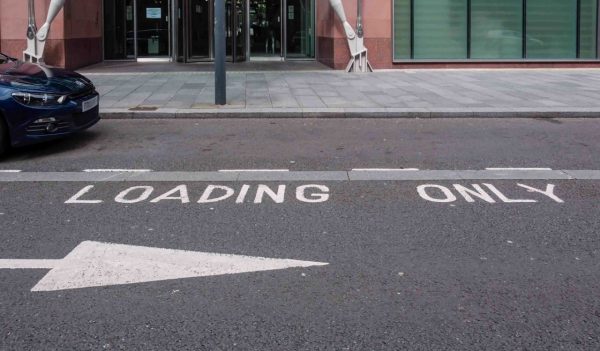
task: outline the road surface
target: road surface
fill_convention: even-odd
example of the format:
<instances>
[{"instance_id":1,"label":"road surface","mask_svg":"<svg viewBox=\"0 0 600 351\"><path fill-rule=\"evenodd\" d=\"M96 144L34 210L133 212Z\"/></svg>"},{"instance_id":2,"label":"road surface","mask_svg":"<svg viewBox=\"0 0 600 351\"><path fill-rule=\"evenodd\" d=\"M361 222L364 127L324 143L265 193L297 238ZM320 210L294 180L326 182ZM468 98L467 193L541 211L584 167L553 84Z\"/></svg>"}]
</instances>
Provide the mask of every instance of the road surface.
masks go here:
<instances>
[{"instance_id":1,"label":"road surface","mask_svg":"<svg viewBox=\"0 0 600 351\"><path fill-rule=\"evenodd\" d=\"M0 350L592 350L600 349L600 122L596 120L513 119L357 120L182 120L104 121L89 131L64 140L15 151L0 163L0 269L0 334ZM318 263L313 265L273 265L281 259Z\"/></svg>"}]
</instances>

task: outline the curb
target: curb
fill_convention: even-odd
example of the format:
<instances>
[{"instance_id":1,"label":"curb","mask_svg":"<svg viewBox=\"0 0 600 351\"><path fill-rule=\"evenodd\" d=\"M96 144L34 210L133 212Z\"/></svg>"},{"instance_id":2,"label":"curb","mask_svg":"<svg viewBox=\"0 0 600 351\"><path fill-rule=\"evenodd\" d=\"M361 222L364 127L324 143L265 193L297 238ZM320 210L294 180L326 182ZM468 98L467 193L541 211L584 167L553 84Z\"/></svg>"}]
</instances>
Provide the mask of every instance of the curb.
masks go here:
<instances>
[{"instance_id":1,"label":"curb","mask_svg":"<svg viewBox=\"0 0 600 351\"><path fill-rule=\"evenodd\" d=\"M247 109L222 107L224 108L200 109L158 109L154 111L132 111L128 109L101 109L100 114L103 119L262 119L285 118L302 118L306 119L317 118L349 119L358 118L409 119L462 118L541 118L545 119L560 118L600 118L600 108L594 109L567 109L563 110L523 109L438 109L390 109L384 108L362 109L329 108L317 109L279 108Z\"/></svg>"}]
</instances>

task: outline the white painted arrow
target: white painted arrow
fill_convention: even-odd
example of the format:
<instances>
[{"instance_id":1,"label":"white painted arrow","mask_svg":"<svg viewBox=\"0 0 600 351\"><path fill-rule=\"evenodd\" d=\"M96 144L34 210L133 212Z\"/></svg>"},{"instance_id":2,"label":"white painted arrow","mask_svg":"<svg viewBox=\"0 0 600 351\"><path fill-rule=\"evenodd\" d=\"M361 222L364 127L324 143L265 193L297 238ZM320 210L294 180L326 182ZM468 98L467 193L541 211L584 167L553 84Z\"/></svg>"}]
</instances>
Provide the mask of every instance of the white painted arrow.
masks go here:
<instances>
[{"instance_id":1,"label":"white painted arrow","mask_svg":"<svg viewBox=\"0 0 600 351\"><path fill-rule=\"evenodd\" d=\"M78 246L64 258L59 260L28 260L8 259L0 260L0 269L50 269L50 271L31 291L37 292L65 290L160 281L177 279L224 275L315 266L323 266L329 263L253 257L144 247L85 241Z\"/></svg>"}]
</instances>

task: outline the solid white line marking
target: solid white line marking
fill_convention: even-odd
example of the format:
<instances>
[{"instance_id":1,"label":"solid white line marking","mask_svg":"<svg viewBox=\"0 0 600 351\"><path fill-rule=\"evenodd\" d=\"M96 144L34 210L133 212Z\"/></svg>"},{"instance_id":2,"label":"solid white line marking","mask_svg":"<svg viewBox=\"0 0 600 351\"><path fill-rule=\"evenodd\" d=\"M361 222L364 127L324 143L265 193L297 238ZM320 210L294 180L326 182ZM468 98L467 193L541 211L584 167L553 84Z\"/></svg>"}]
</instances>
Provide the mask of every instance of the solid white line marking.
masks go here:
<instances>
[{"instance_id":1,"label":"solid white line marking","mask_svg":"<svg viewBox=\"0 0 600 351\"><path fill-rule=\"evenodd\" d=\"M289 172L289 169L240 169L236 170L235 169L231 170L219 170L219 172L223 172L224 173L229 172L233 173L250 172Z\"/></svg>"},{"instance_id":2,"label":"solid white line marking","mask_svg":"<svg viewBox=\"0 0 600 351\"><path fill-rule=\"evenodd\" d=\"M0 260L0 269L36 269L41 268L52 269L37 284L32 290L33 292L63 290L162 281L177 279L192 278L298 268L329 265L328 263L232 255L124 245L87 241L82 243L61 260Z\"/></svg>"},{"instance_id":3,"label":"solid white line marking","mask_svg":"<svg viewBox=\"0 0 600 351\"><path fill-rule=\"evenodd\" d=\"M419 171L419 169L417 168L407 168L397 169L377 168L354 168L356 169L352 169L352 171L359 172L384 172L403 171Z\"/></svg>"},{"instance_id":4,"label":"solid white line marking","mask_svg":"<svg viewBox=\"0 0 600 351\"><path fill-rule=\"evenodd\" d=\"M23 171L20 170L0 170L0 173L19 173Z\"/></svg>"},{"instance_id":5,"label":"solid white line marking","mask_svg":"<svg viewBox=\"0 0 600 351\"><path fill-rule=\"evenodd\" d=\"M152 172L152 170L148 169L86 169L82 171L88 173L92 173L99 172L97 173L105 172L110 173L108 172L113 172L117 173L117 172L121 173L132 172L130 173L143 172Z\"/></svg>"},{"instance_id":6,"label":"solid white line marking","mask_svg":"<svg viewBox=\"0 0 600 351\"><path fill-rule=\"evenodd\" d=\"M486 168L486 170L491 171L552 171L552 168L530 168L524 167L520 168L506 167L497 167L493 168Z\"/></svg>"}]
</instances>

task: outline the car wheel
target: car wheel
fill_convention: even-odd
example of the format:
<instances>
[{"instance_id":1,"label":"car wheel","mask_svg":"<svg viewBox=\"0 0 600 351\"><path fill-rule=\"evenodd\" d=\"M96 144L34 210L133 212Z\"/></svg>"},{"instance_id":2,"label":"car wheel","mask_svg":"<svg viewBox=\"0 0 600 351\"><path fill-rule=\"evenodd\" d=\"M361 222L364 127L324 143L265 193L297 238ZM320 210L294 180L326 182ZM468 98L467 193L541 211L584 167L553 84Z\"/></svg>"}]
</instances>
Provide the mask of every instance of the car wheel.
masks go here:
<instances>
[{"instance_id":1,"label":"car wheel","mask_svg":"<svg viewBox=\"0 0 600 351\"><path fill-rule=\"evenodd\" d=\"M1 115L0 116L0 157L1 157L8 151L9 145L9 135L7 126Z\"/></svg>"}]
</instances>

